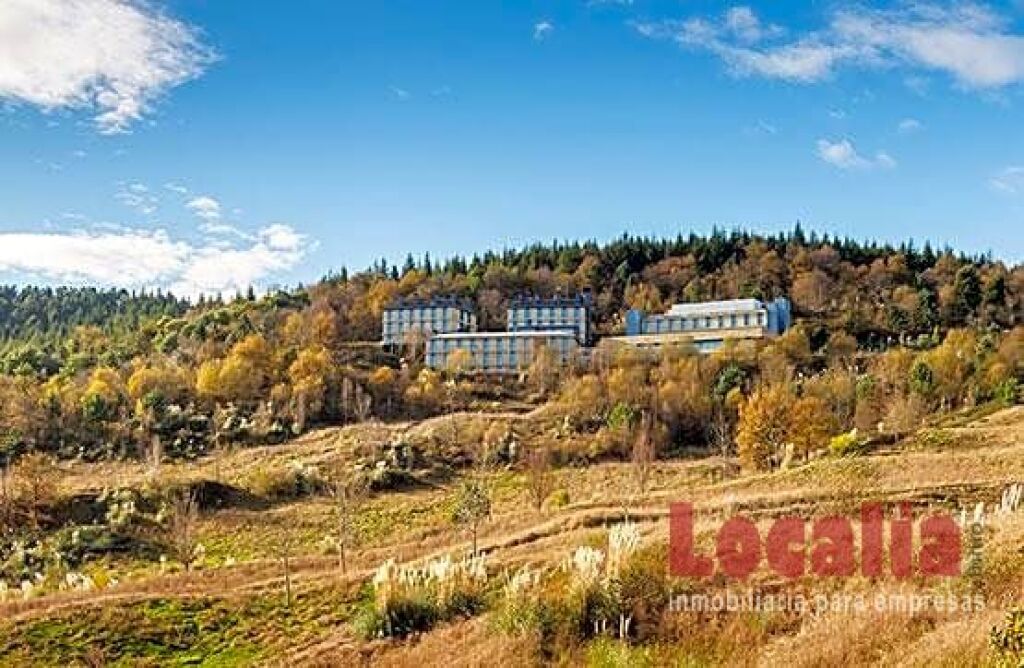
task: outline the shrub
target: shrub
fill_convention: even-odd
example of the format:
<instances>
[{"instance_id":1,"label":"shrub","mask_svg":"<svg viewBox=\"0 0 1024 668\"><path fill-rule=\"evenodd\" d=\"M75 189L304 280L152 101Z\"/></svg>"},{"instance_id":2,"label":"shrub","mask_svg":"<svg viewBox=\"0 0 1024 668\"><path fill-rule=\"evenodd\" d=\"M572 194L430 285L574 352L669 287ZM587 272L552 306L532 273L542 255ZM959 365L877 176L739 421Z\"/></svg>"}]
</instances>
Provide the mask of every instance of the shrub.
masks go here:
<instances>
[{"instance_id":1,"label":"shrub","mask_svg":"<svg viewBox=\"0 0 1024 668\"><path fill-rule=\"evenodd\" d=\"M830 454L836 457L840 457L855 456L863 454L866 450L868 441L860 436L856 428L848 432L835 436L830 439L828 448Z\"/></svg>"},{"instance_id":2,"label":"shrub","mask_svg":"<svg viewBox=\"0 0 1024 668\"><path fill-rule=\"evenodd\" d=\"M303 464L299 462L293 462L284 468L271 470L261 468L249 477L247 486L253 494L269 499L294 499L326 493L329 485L317 467Z\"/></svg>"},{"instance_id":3,"label":"shrub","mask_svg":"<svg viewBox=\"0 0 1024 668\"><path fill-rule=\"evenodd\" d=\"M560 488L553 491L547 498L544 503L545 508L556 509L567 506L570 502L570 497L568 491L564 488Z\"/></svg>"},{"instance_id":4,"label":"shrub","mask_svg":"<svg viewBox=\"0 0 1024 668\"><path fill-rule=\"evenodd\" d=\"M540 598L540 588L541 572L524 566L513 574L507 574L500 605L493 618L494 626L500 631L510 636L543 635L546 609Z\"/></svg>"},{"instance_id":5,"label":"shrub","mask_svg":"<svg viewBox=\"0 0 1024 668\"><path fill-rule=\"evenodd\" d=\"M605 637L601 637L591 642L587 649L586 658L586 665L591 668L652 668L659 665L652 653L651 648L633 647L626 643Z\"/></svg>"},{"instance_id":6,"label":"shrub","mask_svg":"<svg viewBox=\"0 0 1024 668\"><path fill-rule=\"evenodd\" d=\"M400 565L390 559L377 569L372 582L372 596L367 596L355 623L356 628L363 637L402 637L411 633L429 630L438 622L478 614L484 607L487 584L486 564L483 556L469 557L457 562L446 556L429 562L423 569Z\"/></svg>"},{"instance_id":7,"label":"shrub","mask_svg":"<svg viewBox=\"0 0 1024 668\"><path fill-rule=\"evenodd\" d=\"M1020 395L1018 381L1014 378L1010 378L1005 380L996 386L994 390L994 399L1002 405L1009 406L1016 404Z\"/></svg>"},{"instance_id":8,"label":"shrub","mask_svg":"<svg viewBox=\"0 0 1024 668\"><path fill-rule=\"evenodd\" d=\"M618 402L614 406L606 418L606 426L611 429L626 428L633 426L638 418L638 412L629 404L622 402Z\"/></svg>"},{"instance_id":9,"label":"shrub","mask_svg":"<svg viewBox=\"0 0 1024 668\"><path fill-rule=\"evenodd\" d=\"M1024 610L1019 609L1008 612L1002 628L993 628L990 635L990 645L1003 661L1004 665L1020 665L1019 661L1024 661Z\"/></svg>"}]
</instances>

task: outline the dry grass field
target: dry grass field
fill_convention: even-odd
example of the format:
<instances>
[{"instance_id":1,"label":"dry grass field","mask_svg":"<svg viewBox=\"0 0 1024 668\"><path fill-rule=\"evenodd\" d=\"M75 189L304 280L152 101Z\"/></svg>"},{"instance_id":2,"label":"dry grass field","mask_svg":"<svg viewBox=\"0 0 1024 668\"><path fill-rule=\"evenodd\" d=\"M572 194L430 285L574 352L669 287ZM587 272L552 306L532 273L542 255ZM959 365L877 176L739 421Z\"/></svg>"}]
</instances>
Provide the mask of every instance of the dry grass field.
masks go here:
<instances>
[{"instance_id":1,"label":"dry grass field","mask_svg":"<svg viewBox=\"0 0 1024 668\"><path fill-rule=\"evenodd\" d=\"M551 485L560 500L537 511L531 502L526 473L502 465L472 474L485 480L493 502L478 536L494 588L483 608L400 638L367 638L358 631L357 618L376 567L389 558L411 565L448 554L458 557L471 550L468 531L450 522L454 491L469 473L457 469L409 487L374 493L354 514L357 541L343 573L331 543L338 520L335 498L318 492L271 500L257 494L228 497L198 514L197 536L204 549L203 561L189 572L166 560L133 553L105 555L86 566L97 586L90 589L9 594L0 606L0 665L196 665L211 666L266 665L504 666L554 663L574 665L927 666L997 665L1008 658L993 651L989 635L1024 598L1024 512L985 513L980 570L950 579L804 579L784 584L769 572L755 574L753 585L770 592L785 587L808 595L946 594L984 597L983 609L950 615L934 609L873 611L664 613L628 642L601 632L570 640L504 632L497 622L502 575L527 565L558 578L562 565L578 546L604 546L610 526L629 518L642 536L641 555L664 577L669 502L687 500L696 505L698 542L707 547L723 518L739 513L755 519L765 531L772 518L794 514L809 518L830 514L856 515L862 501L909 501L922 511L973 512L979 502L993 510L1008 485L1024 480L1024 407L936 422L903 442L854 457L824 457L775 473L742 475L732 461L716 457L677 459L655 463L646 489L639 493L632 464L609 462L556 468ZM157 474L136 464L67 465L61 485L62 496L90 494L105 489L216 482L226 489L254 491L271 472L298 467L325 467L356 456L372 444L398 440L426 446L452 431L470 442L495 421L515 422L524 434L547 418L540 410L530 414L462 415L416 423L363 425L321 430L280 446L232 450L189 464L164 465ZM722 591L729 583L720 581L670 581L674 591Z\"/></svg>"}]
</instances>

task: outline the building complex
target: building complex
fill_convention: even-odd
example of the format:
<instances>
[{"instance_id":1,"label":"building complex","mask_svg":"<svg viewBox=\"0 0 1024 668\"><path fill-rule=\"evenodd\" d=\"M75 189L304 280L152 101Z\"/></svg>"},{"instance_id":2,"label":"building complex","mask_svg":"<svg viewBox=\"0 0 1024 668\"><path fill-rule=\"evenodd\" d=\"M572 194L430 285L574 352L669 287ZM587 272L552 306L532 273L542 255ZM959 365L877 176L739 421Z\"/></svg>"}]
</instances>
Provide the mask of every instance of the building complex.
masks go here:
<instances>
[{"instance_id":1,"label":"building complex","mask_svg":"<svg viewBox=\"0 0 1024 668\"><path fill-rule=\"evenodd\" d=\"M742 299L694 303L675 304L666 313L649 315L637 310L630 310L626 316L626 335L612 339L640 347L656 347L676 343L691 342L699 351L710 352L720 348L727 339L759 339L779 335L791 325L791 311L789 301L783 297L767 303L756 299Z\"/></svg>"},{"instance_id":2,"label":"building complex","mask_svg":"<svg viewBox=\"0 0 1024 668\"><path fill-rule=\"evenodd\" d=\"M435 335L459 332L476 332L477 322L474 306L470 301L453 297L437 297L429 299L402 299L389 304L382 312L382 343L388 347L396 347L408 343L411 336L420 335L429 338Z\"/></svg>"},{"instance_id":3,"label":"building complex","mask_svg":"<svg viewBox=\"0 0 1024 668\"><path fill-rule=\"evenodd\" d=\"M425 362L431 368L446 368L456 351L465 351L474 370L487 373L514 373L529 367L541 346L551 350L559 363L566 364L593 343L591 299L589 293L580 296L544 298L530 296L514 298L507 309L506 331L477 331L476 315L470 302L450 297L398 301L386 308L383 315L383 345L395 348L409 342L411 331L426 337ZM752 299L676 304L663 314L646 314L635 309L627 312L625 336L608 337L612 342L646 348L677 344L693 344L700 352L711 352L721 347L727 340L758 339L779 335L791 325L790 304L784 297L769 302Z\"/></svg>"}]
</instances>

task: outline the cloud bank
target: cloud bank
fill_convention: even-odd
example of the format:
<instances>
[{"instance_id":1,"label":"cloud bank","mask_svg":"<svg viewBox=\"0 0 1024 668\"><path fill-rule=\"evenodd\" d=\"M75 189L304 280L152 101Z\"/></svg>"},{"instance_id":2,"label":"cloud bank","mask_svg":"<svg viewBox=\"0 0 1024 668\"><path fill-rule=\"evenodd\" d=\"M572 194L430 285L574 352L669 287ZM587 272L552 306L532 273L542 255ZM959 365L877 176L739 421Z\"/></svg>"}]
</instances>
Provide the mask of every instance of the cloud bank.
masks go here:
<instances>
[{"instance_id":1,"label":"cloud bank","mask_svg":"<svg viewBox=\"0 0 1024 668\"><path fill-rule=\"evenodd\" d=\"M170 89L199 76L215 58L213 51L202 43L195 28L162 13L140 0L3 0L0 10L0 100L33 105L47 111L66 109L88 109L93 113L96 126L103 133L124 132L150 110L153 102Z\"/></svg>"},{"instance_id":2,"label":"cloud bank","mask_svg":"<svg viewBox=\"0 0 1024 668\"><path fill-rule=\"evenodd\" d=\"M915 3L897 9L877 10L860 7L839 10L832 14L823 29L789 37L788 31L776 25L764 23L748 6L730 8L722 17L634 24L635 30L647 37L672 40L687 48L707 51L719 57L734 76L755 76L799 83L814 83L830 78L842 67L879 68L899 67L942 72L950 76L960 87L970 89L994 89L1024 81L1024 36L1012 32L1009 21L986 6L973 4L946 5Z\"/></svg>"},{"instance_id":3,"label":"cloud bank","mask_svg":"<svg viewBox=\"0 0 1024 668\"><path fill-rule=\"evenodd\" d=\"M263 228L242 245L229 245L207 241L197 244L170 237L166 231L129 230L57 233L0 233L0 271L9 271L67 284L93 284L131 288L165 288L180 296L195 297L201 294L233 294L250 286L261 286L275 275L295 267L316 245L287 224L273 224Z\"/></svg>"}]
</instances>

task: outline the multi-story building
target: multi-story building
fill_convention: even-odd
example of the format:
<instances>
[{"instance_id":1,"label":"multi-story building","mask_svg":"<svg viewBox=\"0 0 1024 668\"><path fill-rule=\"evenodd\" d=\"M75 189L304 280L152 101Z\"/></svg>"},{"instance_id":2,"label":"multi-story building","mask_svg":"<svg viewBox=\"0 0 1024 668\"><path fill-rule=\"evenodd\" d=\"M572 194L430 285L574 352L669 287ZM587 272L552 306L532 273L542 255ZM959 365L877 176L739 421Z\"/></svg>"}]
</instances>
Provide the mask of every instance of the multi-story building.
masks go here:
<instances>
[{"instance_id":1,"label":"multi-story building","mask_svg":"<svg viewBox=\"0 0 1024 668\"><path fill-rule=\"evenodd\" d=\"M790 304L784 297L767 303L754 299L743 299L697 303L674 304L665 314L648 315L638 310L628 311L626 318L626 335L614 340L641 347L655 347L675 343L691 342L699 351L706 352L717 350L727 339L758 339L782 334L791 324Z\"/></svg>"},{"instance_id":2,"label":"multi-story building","mask_svg":"<svg viewBox=\"0 0 1024 668\"><path fill-rule=\"evenodd\" d=\"M587 345L591 337L591 299L589 294L585 293L573 297L561 296L546 298L527 296L514 297L507 310L507 330L511 332L528 331L571 330L575 332L578 342L582 345Z\"/></svg>"},{"instance_id":3,"label":"multi-story building","mask_svg":"<svg viewBox=\"0 0 1024 668\"><path fill-rule=\"evenodd\" d=\"M410 333L417 332L427 338L439 334L476 331L477 321L473 305L468 301L453 297L437 297L430 299L400 299L387 306L382 313L382 344L391 347L403 345L408 341Z\"/></svg>"},{"instance_id":4,"label":"multi-story building","mask_svg":"<svg viewBox=\"0 0 1024 668\"><path fill-rule=\"evenodd\" d=\"M479 332L459 332L433 335L427 342L426 365L436 369L446 368L453 353L459 350L468 351L472 357L472 369L477 372L492 373L514 373L525 369L531 364L537 351L543 346L553 351L558 362L563 365L572 359L579 347L576 330L536 330L531 331Z\"/></svg>"}]
</instances>

